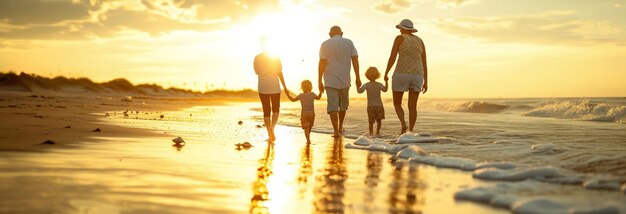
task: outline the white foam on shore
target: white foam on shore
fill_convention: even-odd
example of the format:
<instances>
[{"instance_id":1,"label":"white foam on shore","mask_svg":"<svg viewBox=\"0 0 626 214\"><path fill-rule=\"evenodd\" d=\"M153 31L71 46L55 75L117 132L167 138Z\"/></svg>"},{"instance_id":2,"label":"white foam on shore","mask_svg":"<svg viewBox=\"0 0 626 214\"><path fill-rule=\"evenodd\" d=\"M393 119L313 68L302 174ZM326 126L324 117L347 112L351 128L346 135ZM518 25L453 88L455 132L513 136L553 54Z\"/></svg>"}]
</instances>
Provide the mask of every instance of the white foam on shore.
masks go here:
<instances>
[{"instance_id":1,"label":"white foam on shore","mask_svg":"<svg viewBox=\"0 0 626 214\"><path fill-rule=\"evenodd\" d=\"M415 156L408 159L412 162L422 163L439 167L448 168L452 168L464 170L471 171L476 169L476 164L473 160L462 158L449 157L429 156Z\"/></svg>"},{"instance_id":2,"label":"white foam on shore","mask_svg":"<svg viewBox=\"0 0 626 214\"><path fill-rule=\"evenodd\" d=\"M570 213L618 213L626 211L626 206L618 204L620 202L606 202L596 203L586 202L582 204L576 203L566 203L550 199L538 197L533 197L525 198L511 194L511 192L528 190L536 188L537 183L535 180L515 183L502 183L497 185L486 187L477 187L464 190L458 192L453 196L457 200L463 200L477 202L497 207L510 209L514 213L526 214L543 213L561 213L565 214Z\"/></svg>"},{"instance_id":3,"label":"white foam on shore","mask_svg":"<svg viewBox=\"0 0 626 214\"><path fill-rule=\"evenodd\" d=\"M621 185L619 181L615 180L609 180L595 179L592 179L588 180L583 183L583 187L587 188L588 189L597 189L610 190L614 190L619 191L621 187Z\"/></svg>"},{"instance_id":4,"label":"white foam on shore","mask_svg":"<svg viewBox=\"0 0 626 214\"><path fill-rule=\"evenodd\" d=\"M555 151L555 145L551 143L547 143L549 144L542 144L532 145L531 148L532 152L535 153L540 153L545 154L554 153Z\"/></svg>"},{"instance_id":5,"label":"white foam on shore","mask_svg":"<svg viewBox=\"0 0 626 214\"><path fill-rule=\"evenodd\" d=\"M512 163L508 162L486 162L488 163L484 163L478 164L476 168L479 169L488 168L507 169L512 169L517 167L517 164Z\"/></svg>"},{"instance_id":6,"label":"white foam on shore","mask_svg":"<svg viewBox=\"0 0 626 214\"><path fill-rule=\"evenodd\" d=\"M529 179L534 178L548 178L562 176L557 168L549 167L533 167L521 168L516 168L508 169L488 168L484 168L476 170L473 174L473 177L481 179L490 180L513 181L517 181Z\"/></svg>"},{"instance_id":7,"label":"white foam on shore","mask_svg":"<svg viewBox=\"0 0 626 214\"><path fill-rule=\"evenodd\" d=\"M429 134L421 134L425 136L420 136L420 134L410 133L406 133L399 137L405 136L403 141L397 140L401 143L391 144L381 141L375 140L362 136L356 139L355 142L346 144L345 148L361 149L375 151L383 151L389 153L394 154L396 158L407 159L412 162L414 162L426 164L444 168L452 168L464 170L472 170L476 169L477 165L473 160L453 157L444 157L433 155L429 155L427 151L416 145L409 145L409 142L414 142L429 143L438 142L440 138L434 138Z\"/></svg>"},{"instance_id":8,"label":"white foam on shore","mask_svg":"<svg viewBox=\"0 0 626 214\"><path fill-rule=\"evenodd\" d=\"M439 138L435 137L430 133L404 133L397 138L396 144L400 144L419 143L436 143L445 138Z\"/></svg>"},{"instance_id":9,"label":"white foam on shore","mask_svg":"<svg viewBox=\"0 0 626 214\"><path fill-rule=\"evenodd\" d=\"M511 209L514 213L525 214L547 213L560 214L568 214L572 213L577 214L617 214L621 212L619 207L616 205L608 204L598 207L586 208L582 208L576 207L548 199L542 198L531 198L533 199L528 199L516 201L511 205Z\"/></svg>"}]
</instances>

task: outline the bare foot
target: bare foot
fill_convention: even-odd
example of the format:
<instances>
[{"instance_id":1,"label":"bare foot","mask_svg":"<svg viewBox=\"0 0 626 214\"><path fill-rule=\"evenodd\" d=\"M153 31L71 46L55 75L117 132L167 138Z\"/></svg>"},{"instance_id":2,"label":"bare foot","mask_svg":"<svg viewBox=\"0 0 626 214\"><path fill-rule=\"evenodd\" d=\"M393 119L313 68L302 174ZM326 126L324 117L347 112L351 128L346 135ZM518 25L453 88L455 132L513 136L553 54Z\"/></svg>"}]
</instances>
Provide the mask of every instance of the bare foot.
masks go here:
<instances>
[{"instance_id":1,"label":"bare foot","mask_svg":"<svg viewBox=\"0 0 626 214\"><path fill-rule=\"evenodd\" d=\"M404 126L406 127L402 127L400 135L401 134L407 133L406 132L408 128L409 127Z\"/></svg>"},{"instance_id":2,"label":"bare foot","mask_svg":"<svg viewBox=\"0 0 626 214\"><path fill-rule=\"evenodd\" d=\"M332 137L337 138L341 136L339 132L335 132L332 136Z\"/></svg>"}]
</instances>

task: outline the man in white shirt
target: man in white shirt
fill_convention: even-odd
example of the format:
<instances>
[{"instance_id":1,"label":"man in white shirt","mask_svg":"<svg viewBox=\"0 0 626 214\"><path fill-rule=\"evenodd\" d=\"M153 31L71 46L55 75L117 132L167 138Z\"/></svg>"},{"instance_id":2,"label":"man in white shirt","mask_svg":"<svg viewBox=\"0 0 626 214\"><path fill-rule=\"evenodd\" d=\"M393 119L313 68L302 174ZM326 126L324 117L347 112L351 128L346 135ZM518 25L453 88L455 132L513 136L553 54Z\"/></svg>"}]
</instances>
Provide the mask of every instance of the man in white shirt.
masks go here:
<instances>
[{"instance_id":1,"label":"man in white shirt","mask_svg":"<svg viewBox=\"0 0 626 214\"><path fill-rule=\"evenodd\" d=\"M357 88L361 86L359 71L358 55L355 47L351 40L342 37L343 33L339 26L332 26L329 33L331 38L322 43L320 50L320 57L318 70L319 74L318 82L320 93L326 90L327 98L327 111L330 117L334 130L334 137L339 137L341 132L343 132L343 124L346 112L348 108L349 104L350 72L350 64L354 69Z\"/></svg>"}]
</instances>

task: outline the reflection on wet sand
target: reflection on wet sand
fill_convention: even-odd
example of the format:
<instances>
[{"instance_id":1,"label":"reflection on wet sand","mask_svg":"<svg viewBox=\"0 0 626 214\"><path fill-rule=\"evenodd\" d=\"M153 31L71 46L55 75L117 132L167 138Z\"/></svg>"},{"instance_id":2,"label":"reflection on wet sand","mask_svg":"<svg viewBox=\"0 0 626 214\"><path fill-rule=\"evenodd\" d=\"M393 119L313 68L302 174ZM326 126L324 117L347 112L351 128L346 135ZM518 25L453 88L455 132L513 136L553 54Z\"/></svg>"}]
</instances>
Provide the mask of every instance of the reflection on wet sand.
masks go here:
<instances>
[{"instance_id":1,"label":"reflection on wet sand","mask_svg":"<svg viewBox=\"0 0 626 214\"><path fill-rule=\"evenodd\" d=\"M389 195L389 213L422 213L421 209L425 201L425 196L424 192L426 188L424 178L421 177L419 173L419 167L415 164L404 161L396 161L391 163L394 168L391 172L391 180L389 186L390 190ZM403 175L406 170L406 176Z\"/></svg>"},{"instance_id":2,"label":"reflection on wet sand","mask_svg":"<svg viewBox=\"0 0 626 214\"><path fill-rule=\"evenodd\" d=\"M180 152L185 145L186 144L172 144L172 147L176 149L176 151L179 151Z\"/></svg>"},{"instance_id":3,"label":"reflection on wet sand","mask_svg":"<svg viewBox=\"0 0 626 214\"><path fill-rule=\"evenodd\" d=\"M345 188L344 184L348 177L344 157L342 138L336 138L332 144L332 148L327 155L325 163L326 164L321 175L316 178L317 183L314 192L316 200L314 201L315 211L319 213L343 213L345 208L343 199L345 194Z\"/></svg>"},{"instance_id":4,"label":"reflection on wet sand","mask_svg":"<svg viewBox=\"0 0 626 214\"><path fill-rule=\"evenodd\" d=\"M272 164L274 157L274 142L268 142L267 149L264 158L259 160L259 167L257 170L257 180L253 184L253 197L251 198L250 213L269 213L267 205L265 202L270 198L268 198L269 192L267 186L269 179L272 174Z\"/></svg>"},{"instance_id":5,"label":"reflection on wet sand","mask_svg":"<svg viewBox=\"0 0 626 214\"><path fill-rule=\"evenodd\" d=\"M366 186L364 193L364 212L371 212L375 211L376 205L375 206L376 198L376 189L380 180L380 173L382 170L383 165L383 160L382 153L380 152L369 151L368 153L366 162L367 172L364 182Z\"/></svg>"},{"instance_id":6,"label":"reflection on wet sand","mask_svg":"<svg viewBox=\"0 0 626 214\"><path fill-rule=\"evenodd\" d=\"M307 184L309 178L312 174L312 163L311 144L307 143L305 147L303 149L301 155L300 166L298 176L298 183L300 188L299 193L299 198L303 200L305 193L306 195L308 185Z\"/></svg>"}]
</instances>

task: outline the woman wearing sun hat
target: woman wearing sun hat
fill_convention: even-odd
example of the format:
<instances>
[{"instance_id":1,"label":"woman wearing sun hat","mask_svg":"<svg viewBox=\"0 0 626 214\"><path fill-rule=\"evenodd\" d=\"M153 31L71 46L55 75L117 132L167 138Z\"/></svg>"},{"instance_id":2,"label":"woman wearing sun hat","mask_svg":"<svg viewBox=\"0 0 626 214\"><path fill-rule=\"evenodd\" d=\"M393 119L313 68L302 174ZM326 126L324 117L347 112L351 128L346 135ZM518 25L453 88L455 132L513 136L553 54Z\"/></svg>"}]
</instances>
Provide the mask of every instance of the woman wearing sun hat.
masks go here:
<instances>
[{"instance_id":1,"label":"woman wearing sun hat","mask_svg":"<svg viewBox=\"0 0 626 214\"><path fill-rule=\"evenodd\" d=\"M404 19L395 27L400 30L400 35L396 36L387 65L384 79L388 80L388 74L398 57L397 63L392 78L392 90L394 107L402 126L401 131L401 135L407 131L413 131L417 116L417 103L420 92L426 93L428 88L426 54L425 47L422 39L413 34L418 31L413 27L413 22L408 19ZM402 107L402 99L405 91L408 91L409 126L407 127L404 117L404 111Z\"/></svg>"}]
</instances>

